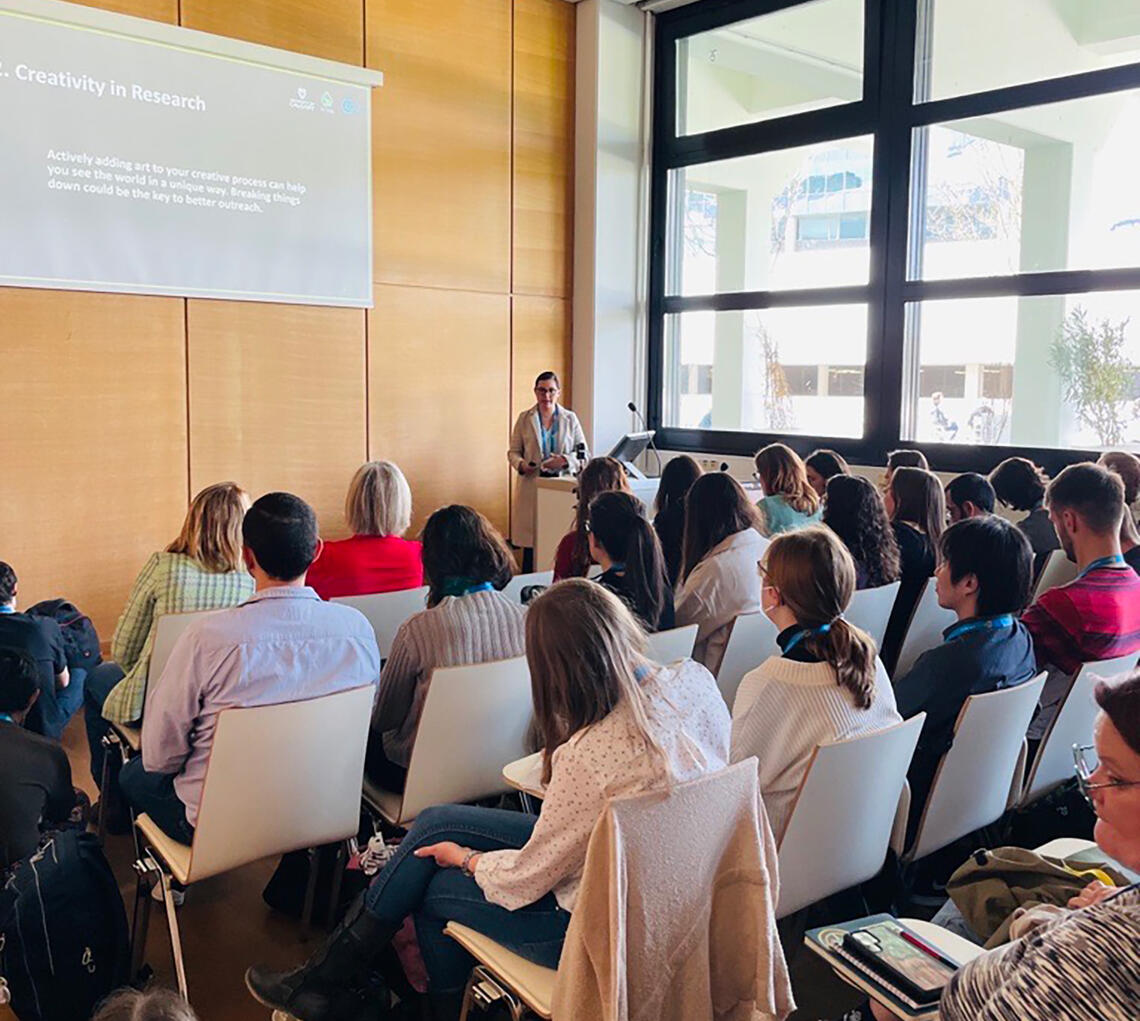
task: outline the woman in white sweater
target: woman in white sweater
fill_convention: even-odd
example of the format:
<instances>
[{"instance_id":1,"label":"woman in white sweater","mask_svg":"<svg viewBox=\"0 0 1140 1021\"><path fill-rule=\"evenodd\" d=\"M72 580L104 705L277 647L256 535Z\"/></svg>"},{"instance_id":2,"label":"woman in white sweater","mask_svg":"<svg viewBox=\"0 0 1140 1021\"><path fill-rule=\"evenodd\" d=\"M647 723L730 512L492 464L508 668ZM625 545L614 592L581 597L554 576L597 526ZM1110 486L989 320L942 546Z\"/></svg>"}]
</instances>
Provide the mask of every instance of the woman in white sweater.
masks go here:
<instances>
[{"instance_id":1,"label":"woman in white sweater","mask_svg":"<svg viewBox=\"0 0 1140 1021\"><path fill-rule=\"evenodd\" d=\"M555 968L578 892L591 834L609 798L667 787L725 767L731 720L709 672L688 659L664 668L646 660L645 635L624 603L603 587L583 578L557 584L530 605L526 623L526 647L536 719L543 741L545 798L540 816L457 804L422 811L397 851L328 942L305 967L281 974L259 966L247 971L247 986L259 1002L308 1021L330 1021L366 1015L354 998L371 965L411 914L426 967L435 1016L454 1016L473 961L442 931L449 920L460 921L531 961Z\"/></svg>"},{"instance_id":2,"label":"woman in white sweater","mask_svg":"<svg viewBox=\"0 0 1140 1021\"><path fill-rule=\"evenodd\" d=\"M716 676L719 671L732 626L737 616L759 612L761 587L758 565L769 541L759 534L760 516L738 482L726 473L711 473L696 479L686 496L681 583L675 602L675 620L677 627L697 623L699 628L692 656Z\"/></svg>"},{"instance_id":3,"label":"woman in white sweater","mask_svg":"<svg viewBox=\"0 0 1140 1021\"><path fill-rule=\"evenodd\" d=\"M762 795L777 842L782 839L795 797L816 745L872 732L900 722L891 685L869 636L842 618L855 590L855 567L849 551L827 528L812 527L778 536L771 542L763 567L762 610L778 628L780 652L743 677L733 708L731 757L733 762L757 755Z\"/></svg>"}]
</instances>

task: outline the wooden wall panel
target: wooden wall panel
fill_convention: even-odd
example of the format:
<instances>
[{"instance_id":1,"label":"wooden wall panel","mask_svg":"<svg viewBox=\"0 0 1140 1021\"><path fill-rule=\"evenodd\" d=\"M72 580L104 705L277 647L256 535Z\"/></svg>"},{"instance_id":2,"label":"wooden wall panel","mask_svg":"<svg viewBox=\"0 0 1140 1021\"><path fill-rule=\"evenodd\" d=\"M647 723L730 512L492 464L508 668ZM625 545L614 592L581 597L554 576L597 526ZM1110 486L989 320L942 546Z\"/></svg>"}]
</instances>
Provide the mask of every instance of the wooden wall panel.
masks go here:
<instances>
[{"instance_id":1,"label":"wooden wall panel","mask_svg":"<svg viewBox=\"0 0 1140 1021\"><path fill-rule=\"evenodd\" d=\"M417 530L431 511L446 503L463 502L477 507L505 532L508 522L508 468L505 455L510 436L506 412L510 398L509 359L509 297L497 295L382 285L375 288L375 307L369 314L369 373L370 457L396 460L409 478L415 500L413 528Z\"/></svg>"},{"instance_id":2,"label":"wooden wall panel","mask_svg":"<svg viewBox=\"0 0 1140 1021\"><path fill-rule=\"evenodd\" d=\"M573 212L575 7L564 0L516 0L514 11L513 204L513 292L568 297L571 292Z\"/></svg>"},{"instance_id":3,"label":"wooden wall panel","mask_svg":"<svg viewBox=\"0 0 1140 1021\"><path fill-rule=\"evenodd\" d=\"M363 0L181 0L181 26L358 65L363 62Z\"/></svg>"},{"instance_id":4,"label":"wooden wall panel","mask_svg":"<svg viewBox=\"0 0 1140 1021\"><path fill-rule=\"evenodd\" d=\"M367 0L367 65L384 71L385 86L373 94L374 278L379 282L508 293L510 280L511 0Z\"/></svg>"},{"instance_id":5,"label":"wooden wall panel","mask_svg":"<svg viewBox=\"0 0 1140 1021\"><path fill-rule=\"evenodd\" d=\"M193 491L220 480L234 479L255 497L273 489L293 492L310 502L318 514L324 536L344 536L343 500L351 475L365 458L365 388L364 313L360 310L220 301L192 300L187 304L190 423L190 478Z\"/></svg>"},{"instance_id":6,"label":"wooden wall panel","mask_svg":"<svg viewBox=\"0 0 1140 1021\"><path fill-rule=\"evenodd\" d=\"M0 504L0 558L12 564L20 578L20 603L25 606L44 598L66 595L91 616L104 639L109 639L135 573L149 554L175 537L186 507L186 422L182 303L181 299L0 288L0 434L3 438L4 491Z\"/></svg>"},{"instance_id":7,"label":"wooden wall panel","mask_svg":"<svg viewBox=\"0 0 1140 1021\"><path fill-rule=\"evenodd\" d=\"M552 370L558 374L563 388L561 400L567 407L573 408L570 386L571 352L571 315L570 302L562 299L530 296L515 296L512 300L512 387L511 422L523 410L534 403L533 385L536 376L543 371Z\"/></svg>"},{"instance_id":8,"label":"wooden wall panel","mask_svg":"<svg viewBox=\"0 0 1140 1021\"><path fill-rule=\"evenodd\" d=\"M118 13L171 23L176 23L178 18L178 0L78 0L82 5L94 7Z\"/></svg>"}]
</instances>

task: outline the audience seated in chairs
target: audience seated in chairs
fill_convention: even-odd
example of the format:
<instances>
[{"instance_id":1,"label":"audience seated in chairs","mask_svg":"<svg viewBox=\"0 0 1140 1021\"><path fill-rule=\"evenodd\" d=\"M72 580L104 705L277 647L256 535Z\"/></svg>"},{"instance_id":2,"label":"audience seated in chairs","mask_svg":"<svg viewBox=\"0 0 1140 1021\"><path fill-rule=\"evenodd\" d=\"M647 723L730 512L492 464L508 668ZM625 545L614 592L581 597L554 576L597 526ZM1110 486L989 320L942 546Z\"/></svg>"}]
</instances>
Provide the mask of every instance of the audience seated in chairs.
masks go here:
<instances>
[{"instance_id":1,"label":"audience seated in chairs","mask_svg":"<svg viewBox=\"0 0 1140 1021\"><path fill-rule=\"evenodd\" d=\"M596 580L624 600L647 631L670 630L674 625L673 592L667 577L659 540L656 533L645 517L643 505L634 495L618 492L607 492L596 497L590 506L588 514L589 544L591 556L604 570Z\"/></svg>"},{"instance_id":2,"label":"audience seated in chairs","mask_svg":"<svg viewBox=\"0 0 1140 1021\"><path fill-rule=\"evenodd\" d=\"M178 537L163 551L151 555L138 576L111 640L111 659L92 669L85 686L85 719L93 778L97 784L102 781L104 749L101 742L108 729L107 721L135 725L143 716L146 696L146 684L157 621L161 615L210 610L233 606L253 593L255 583L242 562L241 521L250 504L247 494L233 482L223 482L205 488L194 497Z\"/></svg>"},{"instance_id":3,"label":"audience seated in chairs","mask_svg":"<svg viewBox=\"0 0 1140 1021\"><path fill-rule=\"evenodd\" d=\"M345 519L353 533L350 538L324 542L307 576L308 583L322 599L379 593L421 587L423 573L420 541L401 538L411 525L412 495L404 475L394 463L380 460L367 463L357 470L350 484L345 503Z\"/></svg>"},{"instance_id":4,"label":"audience seated in chairs","mask_svg":"<svg viewBox=\"0 0 1140 1021\"><path fill-rule=\"evenodd\" d=\"M428 607L401 624L384 667L372 724L366 770L372 780L388 790L403 791L421 713L435 668L476 664L523 655L525 608L500 592L512 577L512 558L506 543L485 517L469 507L454 505L433 512L423 529L423 561L428 587Z\"/></svg>"},{"instance_id":5,"label":"audience seated in chairs","mask_svg":"<svg viewBox=\"0 0 1140 1021\"><path fill-rule=\"evenodd\" d=\"M1012 510L1028 512L1016 525L1030 540L1035 558L1034 573L1036 577L1049 553L1061 547L1044 502L1048 479L1038 466L1026 458L1012 457L1001 462L990 474L989 479L998 501Z\"/></svg>"},{"instance_id":6,"label":"audience seated in chairs","mask_svg":"<svg viewBox=\"0 0 1140 1021\"><path fill-rule=\"evenodd\" d=\"M1123 483L1116 473L1090 462L1068 466L1048 486L1046 505L1066 556L1078 566L1079 574L1073 582L1043 592L1021 618L1033 637L1038 666L1049 673L1038 712L1029 729L1030 739L1041 740L1060 707L1072 676L1084 663L1124 656L1140 650L1140 579L1124 560L1120 546L1121 519L1125 512Z\"/></svg>"},{"instance_id":7,"label":"audience seated in chairs","mask_svg":"<svg viewBox=\"0 0 1140 1021\"><path fill-rule=\"evenodd\" d=\"M0 877L13 864L35 851L40 841L42 824L58 824L67 820L75 802L68 757L59 742L28 731L24 725L26 717L40 696L41 684L39 665L25 651L0 647Z\"/></svg>"},{"instance_id":8,"label":"audience seated in chairs","mask_svg":"<svg viewBox=\"0 0 1140 1021\"><path fill-rule=\"evenodd\" d=\"M870 481L862 477L840 474L828 481L822 520L845 544L855 563L857 589L877 588L900 579L900 560L898 544L882 496Z\"/></svg>"},{"instance_id":9,"label":"audience seated in chairs","mask_svg":"<svg viewBox=\"0 0 1140 1021\"><path fill-rule=\"evenodd\" d=\"M761 521L760 532L768 537L815 523L820 520L821 497L809 483L804 462L791 448L779 442L763 447L755 456L756 470L753 475L760 483L764 493L757 506Z\"/></svg>"},{"instance_id":10,"label":"audience seated in chairs","mask_svg":"<svg viewBox=\"0 0 1140 1021\"><path fill-rule=\"evenodd\" d=\"M823 501L826 502L826 494L827 484L831 478L838 476L847 476L851 474L849 466L845 459L835 451L827 449L818 449L808 456L804 461L807 478L809 483Z\"/></svg>"},{"instance_id":11,"label":"audience seated in chairs","mask_svg":"<svg viewBox=\"0 0 1140 1021\"><path fill-rule=\"evenodd\" d=\"M1031 912L1015 923L1012 943L985 953L959 969L944 990L939 1006L938 1021L1052 1021L1056 1019L1121 1019L1135 1017L1140 995L1140 973L1135 951L1140 942L1140 887L1135 885L1119 890L1094 883L1070 902L1070 912L1050 913ZM1098 817L1094 833L1096 843L1108 857L1134 871L1140 871L1140 671L1114 687L1101 685L1095 694L1101 709L1095 729L1096 770L1080 769L1078 778ZM876 1021L893 1021L895 1015L876 1002L870 1008ZM846 1017L867 1016L853 1010Z\"/></svg>"},{"instance_id":12,"label":"audience seated in chairs","mask_svg":"<svg viewBox=\"0 0 1140 1021\"><path fill-rule=\"evenodd\" d=\"M442 932L447 921L456 920L486 934L510 950L547 967L556 967L581 878L590 836L609 797L655 789L725 767L730 719L709 672L688 659L668 668L646 661L644 634L625 605L601 585L573 579L550 589L533 602L526 616L526 647L538 728L543 739L545 799L540 817L480 807L444 806L420 814L397 851L328 942L303 968L281 974L259 966L247 971L246 983L259 1002L310 1021L347 1017L361 977L412 914L437 1017L454 1017L472 960Z\"/></svg>"},{"instance_id":13,"label":"audience seated in chairs","mask_svg":"<svg viewBox=\"0 0 1140 1021\"><path fill-rule=\"evenodd\" d=\"M938 478L926 469L902 466L890 473L890 482L885 495L885 502L899 548L900 558L900 589L891 615L880 656L889 672L893 669L912 614L925 582L933 575L936 565L936 553L946 518L944 494Z\"/></svg>"},{"instance_id":14,"label":"audience seated in chairs","mask_svg":"<svg viewBox=\"0 0 1140 1021\"><path fill-rule=\"evenodd\" d=\"M676 602L676 625L683 626L696 623L699 629L692 657L716 674L719 670L734 621L738 615L759 612L761 587L758 564L769 542L759 532L759 514L738 482L726 473L710 473L694 482L687 495L683 566Z\"/></svg>"},{"instance_id":15,"label":"audience seated in chairs","mask_svg":"<svg viewBox=\"0 0 1140 1021\"><path fill-rule=\"evenodd\" d=\"M586 576L592 564L586 530L586 522L589 505L598 494L608 491L630 492L625 470L619 461L610 457L598 457L589 461L577 477L576 488L577 499L575 525L560 541L556 551L553 580L558 581L566 578Z\"/></svg>"},{"instance_id":16,"label":"audience seated in chairs","mask_svg":"<svg viewBox=\"0 0 1140 1021\"><path fill-rule=\"evenodd\" d=\"M737 762L754 755L759 759L760 786L764 802L777 841L782 836L796 794L817 744L858 736L901 722L890 683L870 637L842 617L855 591L855 569L851 556L836 536L824 527L814 527L775 537L758 572L763 575L762 610L779 630L777 641L781 651L744 676L735 698L732 715L732 761Z\"/></svg>"},{"instance_id":17,"label":"audience seated in chairs","mask_svg":"<svg viewBox=\"0 0 1140 1021\"><path fill-rule=\"evenodd\" d=\"M684 508L685 498L691 485L702 475L702 469L695 459L687 455L679 455L668 461L662 471L655 500L653 525L661 544L670 586L676 586L681 570L685 512Z\"/></svg>"},{"instance_id":18,"label":"audience seated in chairs","mask_svg":"<svg viewBox=\"0 0 1140 1021\"><path fill-rule=\"evenodd\" d=\"M996 499L993 487L986 477L973 471L956 476L945 488L945 497L949 523L993 513Z\"/></svg>"},{"instance_id":19,"label":"audience seated in chairs","mask_svg":"<svg viewBox=\"0 0 1140 1021\"><path fill-rule=\"evenodd\" d=\"M31 659L36 665L38 697L26 721L29 730L58 741L65 727L82 702L85 682L85 671L69 671L62 635L58 623L53 619L17 612L18 577L10 564L0 562L0 647L17 650Z\"/></svg>"},{"instance_id":20,"label":"audience seated in chairs","mask_svg":"<svg viewBox=\"0 0 1140 1021\"><path fill-rule=\"evenodd\" d=\"M1120 451L1105 452L1098 460L1098 463L1119 475L1125 487L1125 512L1122 518L1120 539L1122 553L1126 562L1140 575L1140 530L1134 517L1134 506L1140 497L1140 457L1128 452Z\"/></svg>"},{"instance_id":21,"label":"audience seated in chairs","mask_svg":"<svg viewBox=\"0 0 1140 1021\"><path fill-rule=\"evenodd\" d=\"M951 526L940 538L941 561L934 577L939 605L956 613L958 622L944 632L944 643L924 653L894 687L898 708L905 719L924 711L927 715L908 775L911 788L911 823L917 825L941 757L950 749L956 720L968 697L1020 684L1038 675L1031 636L1017 617L1030 598L1032 582L1032 551L1026 536L1005 520L994 515L965 519Z\"/></svg>"},{"instance_id":22,"label":"audience seated in chairs","mask_svg":"<svg viewBox=\"0 0 1140 1021\"><path fill-rule=\"evenodd\" d=\"M154 689L148 692L141 753L123 767L119 781L124 794L137 811L147 813L168 835L185 844L191 843L217 718L225 708L273 704L302 700L377 682L380 664L374 633L364 616L349 606L323 602L304 580L319 544L315 514L303 500L288 493L270 493L255 501L242 522L243 556L255 583L256 593L242 604L192 623L179 639Z\"/></svg>"}]
</instances>

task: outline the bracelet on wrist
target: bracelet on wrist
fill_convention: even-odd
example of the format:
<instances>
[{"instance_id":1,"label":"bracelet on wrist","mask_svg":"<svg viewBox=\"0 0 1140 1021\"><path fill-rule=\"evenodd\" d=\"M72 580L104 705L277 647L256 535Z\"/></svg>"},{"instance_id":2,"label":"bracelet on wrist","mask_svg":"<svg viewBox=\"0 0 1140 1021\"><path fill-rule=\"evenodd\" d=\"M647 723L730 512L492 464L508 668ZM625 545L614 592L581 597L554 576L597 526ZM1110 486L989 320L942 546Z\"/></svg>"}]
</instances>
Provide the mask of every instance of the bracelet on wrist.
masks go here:
<instances>
[{"instance_id":1,"label":"bracelet on wrist","mask_svg":"<svg viewBox=\"0 0 1140 1021\"><path fill-rule=\"evenodd\" d=\"M461 872L466 876L473 877L474 873L470 867L470 863L473 858L477 856L478 852L471 849L467 849L460 866Z\"/></svg>"}]
</instances>

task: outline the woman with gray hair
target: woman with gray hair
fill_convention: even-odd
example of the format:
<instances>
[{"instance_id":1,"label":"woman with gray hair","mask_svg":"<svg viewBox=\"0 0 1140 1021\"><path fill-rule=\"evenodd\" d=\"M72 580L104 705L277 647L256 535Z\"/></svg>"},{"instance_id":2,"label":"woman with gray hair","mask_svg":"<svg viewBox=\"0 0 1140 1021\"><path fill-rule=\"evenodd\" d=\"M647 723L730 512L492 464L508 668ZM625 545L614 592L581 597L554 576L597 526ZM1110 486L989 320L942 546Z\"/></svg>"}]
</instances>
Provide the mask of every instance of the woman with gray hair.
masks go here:
<instances>
[{"instance_id":1,"label":"woman with gray hair","mask_svg":"<svg viewBox=\"0 0 1140 1021\"><path fill-rule=\"evenodd\" d=\"M351 538L325 542L307 575L307 583L324 599L418 588L423 584L421 542L402 538L412 522L412 497L410 488L401 470L392 462L381 460L366 463L356 472L350 484L345 503L345 519L352 532Z\"/></svg>"}]
</instances>

